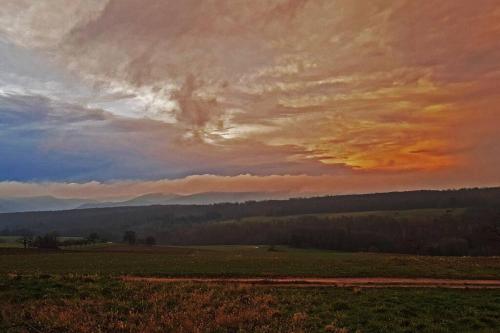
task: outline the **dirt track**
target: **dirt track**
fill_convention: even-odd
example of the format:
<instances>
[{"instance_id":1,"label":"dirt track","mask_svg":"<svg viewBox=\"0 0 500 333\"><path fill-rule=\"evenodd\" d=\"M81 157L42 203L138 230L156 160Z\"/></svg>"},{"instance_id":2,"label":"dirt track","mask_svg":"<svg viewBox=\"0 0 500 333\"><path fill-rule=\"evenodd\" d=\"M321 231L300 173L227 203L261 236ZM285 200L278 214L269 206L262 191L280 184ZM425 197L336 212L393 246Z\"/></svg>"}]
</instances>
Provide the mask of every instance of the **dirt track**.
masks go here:
<instances>
[{"instance_id":1,"label":"dirt track","mask_svg":"<svg viewBox=\"0 0 500 333\"><path fill-rule=\"evenodd\" d=\"M475 289L496 288L500 289L500 280L475 280L453 279L412 278L311 278L299 277L277 278L200 278L178 277L169 277L165 278L151 277L123 276L123 281L136 282L167 283L178 282L206 283L221 284L228 283L239 284L262 285L300 287L315 287L319 286L342 287L377 288L386 288L390 287L407 288L451 288L460 289L471 288Z\"/></svg>"}]
</instances>

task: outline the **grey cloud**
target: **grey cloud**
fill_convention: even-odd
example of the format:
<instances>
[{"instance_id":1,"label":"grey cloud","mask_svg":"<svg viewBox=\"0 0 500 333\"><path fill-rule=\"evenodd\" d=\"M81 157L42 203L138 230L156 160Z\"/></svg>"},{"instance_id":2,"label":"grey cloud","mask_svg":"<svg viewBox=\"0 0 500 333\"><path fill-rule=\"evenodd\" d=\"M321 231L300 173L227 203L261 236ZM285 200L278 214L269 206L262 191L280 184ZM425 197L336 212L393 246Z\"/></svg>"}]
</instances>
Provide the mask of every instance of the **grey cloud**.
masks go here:
<instances>
[{"instance_id":1,"label":"grey cloud","mask_svg":"<svg viewBox=\"0 0 500 333\"><path fill-rule=\"evenodd\" d=\"M457 144L450 133L493 122L499 118L493 110L484 117L472 115L472 111L490 108L498 102L496 87L500 47L498 38L500 13L498 2L486 0L481 2L459 1L357 1L339 0L299 1L285 0L263 1L203 0L167 1L112 0L88 18L80 20L59 39L57 61L90 84L104 91L110 102L146 97L143 89L165 102L177 102L178 110L152 103L159 110L136 109L134 114L162 121L162 113L174 114L175 123L125 119L103 114L106 120L83 126L101 145L110 140L106 130L112 128L116 142L127 140L126 131L137 133L145 154L159 163L169 175L188 174L194 170L227 173L238 171L259 172L294 172L308 169L312 172L340 172L345 164L356 165L361 157L366 164L387 163L397 158L402 167L418 165L408 151L431 152L454 152L446 157L452 159L460 149L444 149ZM439 165L439 160L430 159L424 167Z\"/></svg>"}]
</instances>

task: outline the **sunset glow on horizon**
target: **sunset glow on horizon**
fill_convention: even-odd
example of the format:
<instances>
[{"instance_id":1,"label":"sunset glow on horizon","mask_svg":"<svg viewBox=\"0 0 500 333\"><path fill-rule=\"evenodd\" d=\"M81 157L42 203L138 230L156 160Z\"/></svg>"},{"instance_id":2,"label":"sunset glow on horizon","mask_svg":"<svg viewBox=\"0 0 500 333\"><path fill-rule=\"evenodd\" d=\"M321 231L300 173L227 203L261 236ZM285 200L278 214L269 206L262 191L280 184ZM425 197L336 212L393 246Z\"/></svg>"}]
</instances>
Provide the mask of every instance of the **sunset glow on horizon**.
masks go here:
<instances>
[{"instance_id":1,"label":"sunset glow on horizon","mask_svg":"<svg viewBox=\"0 0 500 333\"><path fill-rule=\"evenodd\" d=\"M211 191L278 191L301 195L371 192L428 188L451 188L500 185L500 2L493 0L398 1L302 0L237 1L229 0L41 0L4 0L0 5L0 196L52 195L62 197L117 198L157 192L186 194Z\"/></svg>"}]
</instances>

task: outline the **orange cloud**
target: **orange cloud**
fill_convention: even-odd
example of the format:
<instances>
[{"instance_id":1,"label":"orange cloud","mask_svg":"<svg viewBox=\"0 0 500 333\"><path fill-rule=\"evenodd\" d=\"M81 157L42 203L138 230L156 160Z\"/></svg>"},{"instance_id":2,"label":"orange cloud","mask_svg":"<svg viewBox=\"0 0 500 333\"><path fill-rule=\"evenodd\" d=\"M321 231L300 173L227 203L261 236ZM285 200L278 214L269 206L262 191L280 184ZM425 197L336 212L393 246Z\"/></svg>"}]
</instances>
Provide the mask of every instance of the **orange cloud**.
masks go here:
<instances>
[{"instance_id":1,"label":"orange cloud","mask_svg":"<svg viewBox=\"0 0 500 333\"><path fill-rule=\"evenodd\" d=\"M448 171L440 171L432 173L425 173L424 178L426 185L422 185L422 173L418 179L415 173L392 174L367 172L352 174L309 176L311 175L276 175L266 176L244 175L230 176L202 175L190 176L179 179L167 179L151 181L125 181L74 183L52 182L31 183L27 182L0 182L0 196L26 196L49 195L65 198L92 198L101 199L128 198L147 193L166 193L189 194L205 192L270 192L274 191L288 193L292 196L305 196L331 194L344 194L422 189L442 189L453 188L457 180L464 176L460 173L450 175ZM464 187L500 185L500 182L494 183L487 181L481 180L481 174L469 171L469 180L463 183Z\"/></svg>"},{"instance_id":2,"label":"orange cloud","mask_svg":"<svg viewBox=\"0 0 500 333\"><path fill-rule=\"evenodd\" d=\"M18 21L27 22L23 29L11 29L7 36L14 42L53 53L59 64L111 99L98 105L114 116L148 119L126 122L137 139L132 145L144 150L146 158L157 160L162 167L174 166L182 176L204 173L232 176L246 173L267 176L265 186L282 190L287 182L301 187L311 181L312 191L327 191L321 184L347 189L363 182L378 190L377 179L383 175L403 184L438 185L441 176L449 186L470 184L473 178L480 184L500 182L498 171L500 167L497 124L500 120L498 85L500 77L500 4L496 1L447 0L443 1L397 1L300 0L244 1L110 0L104 5L78 3L82 10L68 9L68 15L75 16L74 27L64 20L63 29L49 23L44 28L25 15ZM227 179L202 176L204 186L196 187L197 178L184 178L181 183L192 190L218 189ZM256 186L258 178L246 184L247 176L237 176L230 179L235 189ZM26 32L36 28L38 34L50 34L51 39L32 41ZM38 5L39 15L48 15L53 9ZM306 178L271 178L289 174L304 174ZM166 189L178 190L176 181L169 181Z\"/></svg>"}]
</instances>

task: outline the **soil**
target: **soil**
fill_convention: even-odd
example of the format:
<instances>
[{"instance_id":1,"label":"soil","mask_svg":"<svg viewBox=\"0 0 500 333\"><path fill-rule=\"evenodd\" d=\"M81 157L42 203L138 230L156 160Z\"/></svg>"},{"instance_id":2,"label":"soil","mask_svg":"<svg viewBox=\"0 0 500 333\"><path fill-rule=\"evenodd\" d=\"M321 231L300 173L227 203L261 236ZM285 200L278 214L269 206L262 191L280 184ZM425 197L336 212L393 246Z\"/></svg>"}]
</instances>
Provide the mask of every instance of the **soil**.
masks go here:
<instances>
[{"instance_id":1,"label":"soil","mask_svg":"<svg viewBox=\"0 0 500 333\"><path fill-rule=\"evenodd\" d=\"M378 288L396 287L399 288L446 288L467 289L496 288L500 289L500 280L483 280L449 279L417 278L371 278L312 278L308 277L260 278L218 278L188 277L154 277L122 276L122 280L130 282L169 283L178 282L203 283L223 284L227 283L238 284L263 285L299 287L316 287L320 286L341 287Z\"/></svg>"}]
</instances>

